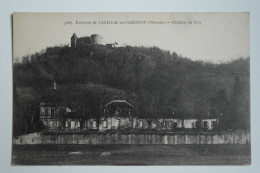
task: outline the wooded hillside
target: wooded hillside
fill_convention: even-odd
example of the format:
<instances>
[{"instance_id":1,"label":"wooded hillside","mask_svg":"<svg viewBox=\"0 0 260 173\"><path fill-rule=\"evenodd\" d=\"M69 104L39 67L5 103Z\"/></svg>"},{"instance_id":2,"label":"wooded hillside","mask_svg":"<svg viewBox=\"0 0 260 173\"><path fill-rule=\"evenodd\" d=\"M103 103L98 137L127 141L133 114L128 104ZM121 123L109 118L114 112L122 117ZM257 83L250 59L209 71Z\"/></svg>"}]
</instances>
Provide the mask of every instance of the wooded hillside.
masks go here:
<instances>
[{"instance_id":1,"label":"wooded hillside","mask_svg":"<svg viewBox=\"0 0 260 173\"><path fill-rule=\"evenodd\" d=\"M13 68L14 88L14 123L20 123L23 118L24 128L25 132L38 122L30 117L37 117L38 113L36 104L42 101L50 101L67 106L83 114L90 112L96 112L104 104L114 99L125 99L134 105L136 116L152 119L162 117L198 117L217 116L221 121L221 128L241 128L248 129L250 120L250 90L249 81L250 79L249 58L241 58L228 63L216 64L199 61L194 61L176 54L162 50L157 47L121 47L109 49L101 45L94 46L69 48L71 47L56 47L48 48L44 51L23 58L22 62L14 64ZM54 80L58 86L56 90L50 89Z\"/></svg>"}]
</instances>

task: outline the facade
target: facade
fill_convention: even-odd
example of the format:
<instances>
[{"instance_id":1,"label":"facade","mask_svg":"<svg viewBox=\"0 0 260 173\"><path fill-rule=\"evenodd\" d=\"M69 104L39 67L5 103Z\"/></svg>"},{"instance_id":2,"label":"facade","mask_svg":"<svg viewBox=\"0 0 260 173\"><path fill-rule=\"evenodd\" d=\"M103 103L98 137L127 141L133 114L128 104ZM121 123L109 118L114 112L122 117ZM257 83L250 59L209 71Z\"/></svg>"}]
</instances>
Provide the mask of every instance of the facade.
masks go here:
<instances>
[{"instance_id":1,"label":"facade","mask_svg":"<svg viewBox=\"0 0 260 173\"><path fill-rule=\"evenodd\" d=\"M115 48L115 44L106 44L106 47L110 49Z\"/></svg>"},{"instance_id":2,"label":"facade","mask_svg":"<svg viewBox=\"0 0 260 173\"><path fill-rule=\"evenodd\" d=\"M80 117L77 112L72 112L69 108L65 107L56 107L49 104L40 103L40 118L45 126L47 130L63 130L68 131L75 130L73 131L86 130L97 130L101 131L114 130L138 129L140 130L150 128L147 119L143 118L139 118L135 115L134 110L134 106L129 103L125 100L113 100L105 105L102 110L103 113L101 117L98 118L93 115L89 115L86 117ZM215 118L208 117L199 121L195 118L162 118L153 120L151 123L150 129L158 131L170 131L176 129L194 129L198 128L198 123L202 123L199 126L205 129L212 130L218 124L218 120Z\"/></svg>"},{"instance_id":3,"label":"facade","mask_svg":"<svg viewBox=\"0 0 260 173\"><path fill-rule=\"evenodd\" d=\"M175 122L177 122L177 128L179 128L192 129L197 128L199 122L198 119L194 118L187 118L185 119L174 119ZM218 120L215 118L205 118L200 121L200 127L211 130L218 124Z\"/></svg>"},{"instance_id":4,"label":"facade","mask_svg":"<svg viewBox=\"0 0 260 173\"><path fill-rule=\"evenodd\" d=\"M133 105L132 105L125 100L113 100L105 105L103 109L104 116L102 118L99 129L101 131L121 129L136 128L137 126L137 118L134 114L133 107L134 109Z\"/></svg>"},{"instance_id":5,"label":"facade","mask_svg":"<svg viewBox=\"0 0 260 173\"><path fill-rule=\"evenodd\" d=\"M67 108L68 107L63 107L55 105L48 103L40 103L40 119L43 123L46 129L51 130L53 130L62 129L64 118L70 111L71 113L71 109Z\"/></svg>"},{"instance_id":6,"label":"facade","mask_svg":"<svg viewBox=\"0 0 260 173\"><path fill-rule=\"evenodd\" d=\"M102 43L102 37L98 34L94 34L88 37L76 37L78 36L74 33L71 38L71 47L81 47L89 45L97 45Z\"/></svg>"}]
</instances>

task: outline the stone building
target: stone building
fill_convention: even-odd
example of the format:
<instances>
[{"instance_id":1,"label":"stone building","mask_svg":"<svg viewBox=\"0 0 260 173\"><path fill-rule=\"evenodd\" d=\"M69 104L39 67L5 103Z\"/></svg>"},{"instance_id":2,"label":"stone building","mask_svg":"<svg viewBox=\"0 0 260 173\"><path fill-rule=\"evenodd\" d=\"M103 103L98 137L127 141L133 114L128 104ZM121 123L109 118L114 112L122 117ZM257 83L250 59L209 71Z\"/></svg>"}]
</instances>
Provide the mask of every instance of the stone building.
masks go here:
<instances>
[{"instance_id":1,"label":"stone building","mask_svg":"<svg viewBox=\"0 0 260 173\"><path fill-rule=\"evenodd\" d=\"M113 100L105 105L102 109L102 115L98 117L93 114L90 114L82 117L78 112L72 112L70 108L64 107L56 107L52 105L43 103L40 104L40 118L43 122L47 130L63 130L67 131L74 130L90 130L88 129L103 131L112 130L141 129L148 129L149 127L147 119L142 117L137 117L134 112L134 106L125 100ZM158 131L172 131L175 129L195 129L199 126L205 129L212 130L218 124L218 120L213 116L205 117L200 120L194 117L185 116L187 117L182 117L162 118L154 119L151 123L150 129ZM200 125L197 123L201 123Z\"/></svg>"},{"instance_id":2,"label":"stone building","mask_svg":"<svg viewBox=\"0 0 260 173\"><path fill-rule=\"evenodd\" d=\"M91 36L81 37L76 37L78 36L74 33L71 38L71 47L81 47L89 45L97 45L102 43L102 37L98 34L92 34Z\"/></svg>"},{"instance_id":3,"label":"stone building","mask_svg":"<svg viewBox=\"0 0 260 173\"><path fill-rule=\"evenodd\" d=\"M63 124L64 118L69 114L67 113L71 112L71 109L63 106L59 106L51 103L40 103L40 119L43 123L46 129L48 130L52 130L63 129Z\"/></svg>"},{"instance_id":4,"label":"stone building","mask_svg":"<svg viewBox=\"0 0 260 173\"><path fill-rule=\"evenodd\" d=\"M106 44L106 47L110 49L111 49L115 48L115 44L113 43L109 43L111 44Z\"/></svg>"},{"instance_id":5,"label":"stone building","mask_svg":"<svg viewBox=\"0 0 260 173\"><path fill-rule=\"evenodd\" d=\"M113 100L105 105L103 109L104 116L103 114L102 120L100 124L99 129L101 131L103 131L111 129L116 130L116 129L120 129L137 128L137 122L138 118L135 115L133 109L134 108L133 105L132 105L125 100Z\"/></svg>"}]
</instances>

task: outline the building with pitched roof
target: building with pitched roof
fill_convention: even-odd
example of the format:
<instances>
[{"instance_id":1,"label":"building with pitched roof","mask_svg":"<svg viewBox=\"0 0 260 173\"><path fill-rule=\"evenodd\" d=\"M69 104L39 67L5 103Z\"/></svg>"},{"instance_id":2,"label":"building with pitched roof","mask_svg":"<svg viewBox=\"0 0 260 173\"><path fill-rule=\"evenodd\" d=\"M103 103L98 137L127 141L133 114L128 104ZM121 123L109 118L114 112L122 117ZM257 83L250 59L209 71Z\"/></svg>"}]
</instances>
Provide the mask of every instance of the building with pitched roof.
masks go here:
<instances>
[{"instance_id":1,"label":"building with pitched roof","mask_svg":"<svg viewBox=\"0 0 260 173\"><path fill-rule=\"evenodd\" d=\"M65 107L56 107L52 105L44 103L40 104L40 118L43 122L47 130L51 130L62 129L67 131L74 130L90 130L88 129L103 131L112 130L141 129L148 129L149 127L147 119L141 116L137 117L134 110L134 106L130 103L125 100L112 100L112 101L104 105L101 111L100 111L102 115L95 115L95 113L89 113L86 115L82 115L78 112L74 112L70 109ZM175 116L171 115L171 117L157 118L152 120L150 128L157 131L172 131L175 129L194 129L201 128L211 130L216 127L218 123L218 119L213 116L204 117L199 119L193 116Z\"/></svg>"}]
</instances>

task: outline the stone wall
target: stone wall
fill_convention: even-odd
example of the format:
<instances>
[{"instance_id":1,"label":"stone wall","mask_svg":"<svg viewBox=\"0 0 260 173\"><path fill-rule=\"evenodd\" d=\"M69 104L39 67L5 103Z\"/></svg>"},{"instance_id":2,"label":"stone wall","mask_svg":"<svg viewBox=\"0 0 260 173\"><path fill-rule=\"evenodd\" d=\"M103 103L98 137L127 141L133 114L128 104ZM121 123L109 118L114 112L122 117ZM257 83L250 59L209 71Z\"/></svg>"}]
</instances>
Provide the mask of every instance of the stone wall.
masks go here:
<instances>
[{"instance_id":1,"label":"stone wall","mask_svg":"<svg viewBox=\"0 0 260 173\"><path fill-rule=\"evenodd\" d=\"M222 132L203 132L199 133L191 132L182 132L148 133L93 133L36 133L24 135L13 139L13 144L94 144L92 145L101 144L164 144L168 145L181 144L250 144L250 133L245 131L226 131Z\"/></svg>"}]
</instances>

